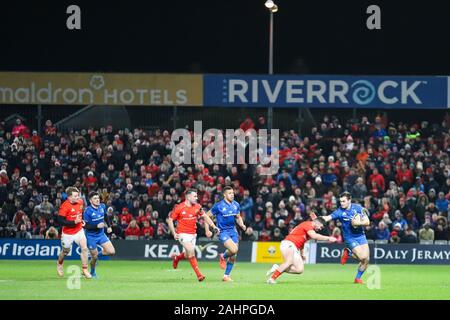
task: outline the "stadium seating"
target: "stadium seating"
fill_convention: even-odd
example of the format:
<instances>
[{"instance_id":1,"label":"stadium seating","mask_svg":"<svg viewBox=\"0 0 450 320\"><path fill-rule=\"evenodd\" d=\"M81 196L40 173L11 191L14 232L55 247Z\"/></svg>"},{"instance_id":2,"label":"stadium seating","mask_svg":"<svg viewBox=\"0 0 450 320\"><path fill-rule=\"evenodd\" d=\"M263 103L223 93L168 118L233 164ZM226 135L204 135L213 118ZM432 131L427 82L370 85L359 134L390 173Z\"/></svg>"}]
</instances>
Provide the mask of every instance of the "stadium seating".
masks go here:
<instances>
[{"instance_id":1,"label":"stadium seating","mask_svg":"<svg viewBox=\"0 0 450 320\"><path fill-rule=\"evenodd\" d=\"M337 207L339 194L343 191L351 192L355 201L365 206L370 214L372 229L376 229L384 214L390 215L385 221L391 236L397 222L410 228L416 233L434 214L443 221L444 238L450 239L446 207L450 198L450 166L448 154L450 150L450 116L439 123L392 123L384 116L348 120L342 124L337 117L325 117L309 134L301 137L294 131L280 132L280 170L272 176L257 175L257 166L196 165L175 167L168 157L173 147L169 131L161 129L145 130L137 127L132 130L108 127L60 132L49 121L41 135L34 135L29 139L22 136L1 136L8 151L0 161L0 185L6 185L6 192L0 193L3 212L0 216L0 228L12 222L16 230L28 220L32 222L27 231L34 235L43 234L38 225L44 221L44 231L53 226L62 231L55 218L60 205L65 199L64 189L71 184L79 187L84 196L91 190L102 190L102 200L110 210L115 238L128 239L124 231L129 224L120 222L125 208L136 219L141 209L155 231L154 239L171 239L166 219L174 205L183 200L185 189L191 187L199 189L199 203L207 209L220 197L220 189L229 184L235 189L236 199L242 206L246 224L254 230L253 237L263 241L271 241L278 228L284 235L299 222L307 220L313 211L317 216L330 214ZM42 200L42 195L48 195L52 208L43 216L37 208ZM0 232L0 237L12 237L16 231ZM10 135L13 129L3 122L0 126ZM245 191L249 193L248 198L243 197ZM434 221L431 228L437 228ZM397 234L401 239L403 231ZM142 219L137 224L142 227Z\"/></svg>"}]
</instances>

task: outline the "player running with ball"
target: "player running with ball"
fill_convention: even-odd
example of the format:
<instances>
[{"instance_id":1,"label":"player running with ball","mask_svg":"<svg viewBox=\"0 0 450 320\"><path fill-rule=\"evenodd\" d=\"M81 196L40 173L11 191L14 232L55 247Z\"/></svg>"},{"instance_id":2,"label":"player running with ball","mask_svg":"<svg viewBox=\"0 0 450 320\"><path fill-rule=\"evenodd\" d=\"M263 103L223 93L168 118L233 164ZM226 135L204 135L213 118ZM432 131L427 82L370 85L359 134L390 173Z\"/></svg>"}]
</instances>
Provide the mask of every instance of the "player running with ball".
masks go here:
<instances>
[{"instance_id":1,"label":"player running with ball","mask_svg":"<svg viewBox=\"0 0 450 320\"><path fill-rule=\"evenodd\" d=\"M203 281L206 277L200 272L195 254L197 222L198 217L204 217L205 221L205 230L207 225L210 226L218 232L218 229L210 218L205 214L201 206L197 203L198 197L196 189L189 189L186 193L186 200L183 202L175 206L167 221L175 240L180 242L184 249L182 253L172 256L173 262L173 268L176 269L180 260L188 259L199 281ZM212 237L212 233L208 230L206 234L208 237ZM178 221L177 229L175 231L174 221Z\"/></svg>"},{"instance_id":2,"label":"player running with ball","mask_svg":"<svg viewBox=\"0 0 450 320\"><path fill-rule=\"evenodd\" d=\"M367 268L368 267L370 255L369 248L363 227L369 225L370 221L367 214L367 210L360 205L351 203L351 195L348 191L341 194L339 199L341 207L328 216L324 216L323 219L327 222L331 220L339 220L342 224L344 239L346 247L341 257L341 263L345 264L349 256L352 256L359 261L358 271L354 281L354 283L364 284L361 277Z\"/></svg>"},{"instance_id":3,"label":"player running with ball","mask_svg":"<svg viewBox=\"0 0 450 320\"><path fill-rule=\"evenodd\" d=\"M226 249L224 253L219 255L220 268L225 269L223 280L227 282L232 281L230 274L234 264L238 250L238 239L239 237L235 226L236 222L245 232L246 227L240 215L240 206L238 202L234 201L234 191L232 187L228 186L223 189L223 200L216 203L207 214L212 218L213 215L216 216L218 226L220 230L219 239L224 245ZM207 225L204 226L208 234L209 230Z\"/></svg>"}]
</instances>

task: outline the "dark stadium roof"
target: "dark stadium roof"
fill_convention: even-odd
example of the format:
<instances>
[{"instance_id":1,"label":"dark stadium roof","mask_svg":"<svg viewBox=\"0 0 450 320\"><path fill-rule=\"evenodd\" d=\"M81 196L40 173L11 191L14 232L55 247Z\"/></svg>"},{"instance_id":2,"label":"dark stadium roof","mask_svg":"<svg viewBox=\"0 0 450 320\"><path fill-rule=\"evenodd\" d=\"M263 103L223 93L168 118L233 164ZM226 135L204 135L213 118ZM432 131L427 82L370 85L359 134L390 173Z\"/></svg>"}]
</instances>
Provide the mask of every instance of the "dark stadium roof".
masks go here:
<instances>
[{"instance_id":1,"label":"dark stadium roof","mask_svg":"<svg viewBox=\"0 0 450 320\"><path fill-rule=\"evenodd\" d=\"M0 37L2 41L0 52L0 70L42 71L163 72L233 73L267 73L269 15L264 5L264 0L190 1L133 1L121 2L91 1L76 1L82 11L82 31L71 31L66 28L66 8L73 2L63 1L53 1L3 2L0 14ZM328 74L450 74L449 49L447 38L449 28L447 12L442 1L415 2L397 1L375 1L381 8L382 30L369 31L366 27L366 8L374 2L364 1L334 1L330 0L298 1L278 0L279 11L275 16L275 73L299 73L306 72Z\"/></svg>"}]
</instances>

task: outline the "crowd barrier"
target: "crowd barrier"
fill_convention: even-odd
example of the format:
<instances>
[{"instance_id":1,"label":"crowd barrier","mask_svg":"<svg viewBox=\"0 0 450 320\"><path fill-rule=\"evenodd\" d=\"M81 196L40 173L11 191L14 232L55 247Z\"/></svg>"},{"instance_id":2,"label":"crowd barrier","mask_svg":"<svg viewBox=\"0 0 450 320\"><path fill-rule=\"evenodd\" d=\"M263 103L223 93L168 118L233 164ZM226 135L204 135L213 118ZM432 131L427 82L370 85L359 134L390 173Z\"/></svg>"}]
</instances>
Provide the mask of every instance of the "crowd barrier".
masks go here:
<instances>
[{"instance_id":1,"label":"crowd barrier","mask_svg":"<svg viewBox=\"0 0 450 320\"><path fill-rule=\"evenodd\" d=\"M427 264L450 265L450 245L420 244L375 244L369 244L372 264ZM182 247L178 242L171 240L114 240L113 244L116 249L116 255L109 257L102 256L99 246L100 259L123 260L145 260L149 261L170 260L171 255L181 253ZM55 260L62 249L59 240L38 240L0 239L0 259L35 260ZM239 246L238 261L258 263L278 263L283 262L278 242L241 242ZM309 242L305 245L304 252L307 264L324 263L339 263L341 252L344 247L344 244L334 244ZM202 261L217 261L219 253L224 251L223 245L216 241L198 240L196 248L196 257ZM80 249L75 243L67 259L79 259ZM356 263L351 258L348 263Z\"/></svg>"}]
</instances>

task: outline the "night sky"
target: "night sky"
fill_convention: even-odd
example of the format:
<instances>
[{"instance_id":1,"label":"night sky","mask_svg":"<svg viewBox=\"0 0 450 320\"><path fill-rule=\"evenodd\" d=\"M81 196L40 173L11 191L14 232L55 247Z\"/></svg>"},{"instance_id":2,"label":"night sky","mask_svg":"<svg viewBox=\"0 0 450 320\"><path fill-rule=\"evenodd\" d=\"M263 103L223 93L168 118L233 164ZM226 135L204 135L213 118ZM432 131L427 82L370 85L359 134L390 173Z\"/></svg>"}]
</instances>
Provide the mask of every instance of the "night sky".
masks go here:
<instances>
[{"instance_id":1,"label":"night sky","mask_svg":"<svg viewBox=\"0 0 450 320\"><path fill-rule=\"evenodd\" d=\"M0 7L0 70L37 71L145 72L195 73L267 73L269 16L263 0L193 1L127 1L111 2L90 0L92 1L3 1ZM275 16L275 73L360 74L449 75L450 71L449 18L444 1L431 0L418 2L393 0L387 1L326 1L278 0L279 11ZM66 7L74 3L81 7L82 31L71 31L66 28ZM366 7L371 4L380 5L382 29L371 31L366 28Z\"/></svg>"}]
</instances>

